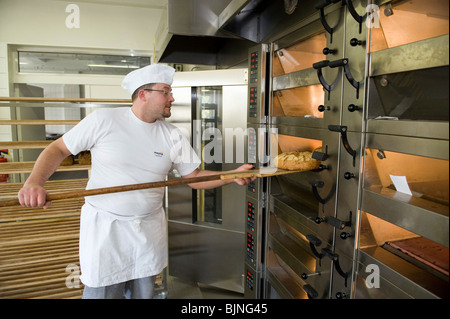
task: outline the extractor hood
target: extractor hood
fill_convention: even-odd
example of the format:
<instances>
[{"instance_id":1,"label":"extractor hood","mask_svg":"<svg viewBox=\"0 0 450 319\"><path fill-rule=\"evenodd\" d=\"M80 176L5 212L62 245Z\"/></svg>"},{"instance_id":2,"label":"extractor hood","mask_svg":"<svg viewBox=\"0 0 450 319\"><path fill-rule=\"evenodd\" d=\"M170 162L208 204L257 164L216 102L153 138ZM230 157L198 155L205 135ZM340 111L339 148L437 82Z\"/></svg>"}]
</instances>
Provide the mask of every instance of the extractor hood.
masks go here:
<instances>
[{"instance_id":1,"label":"extractor hood","mask_svg":"<svg viewBox=\"0 0 450 319\"><path fill-rule=\"evenodd\" d=\"M248 57L248 49L258 43L269 43L298 29L298 23L304 23L308 18L319 14L314 5L318 0L192 0L168 0L168 5L156 34L155 41L155 61L170 63L212 65L222 68L245 65Z\"/></svg>"},{"instance_id":2,"label":"extractor hood","mask_svg":"<svg viewBox=\"0 0 450 319\"><path fill-rule=\"evenodd\" d=\"M221 20L225 13L231 10L231 16L244 5L250 1L248 0L168 0L167 10L164 12L154 40L155 52L155 61L167 63L214 65L220 68L234 67L246 62L249 47L255 45L255 43L220 28Z\"/></svg>"}]
</instances>

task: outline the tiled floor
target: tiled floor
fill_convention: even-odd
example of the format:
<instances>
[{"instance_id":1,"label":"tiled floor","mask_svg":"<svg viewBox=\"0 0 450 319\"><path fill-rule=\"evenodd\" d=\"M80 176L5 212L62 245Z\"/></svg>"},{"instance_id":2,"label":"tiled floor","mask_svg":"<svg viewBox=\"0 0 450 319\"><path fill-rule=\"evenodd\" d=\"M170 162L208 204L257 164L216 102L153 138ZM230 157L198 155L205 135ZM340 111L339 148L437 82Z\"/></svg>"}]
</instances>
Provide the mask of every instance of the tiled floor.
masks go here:
<instances>
[{"instance_id":1,"label":"tiled floor","mask_svg":"<svg viewBox=\"0 0 450 319\"><path fill-rule=\"evenodd\" d=\"M166 299L242 299L244 298L242 293L235 292L222 289L206 285L199 283L195 283L182 280L174 277L168 276L167 281L167 293L165 296Z\"/></svg>"}]
</instances>

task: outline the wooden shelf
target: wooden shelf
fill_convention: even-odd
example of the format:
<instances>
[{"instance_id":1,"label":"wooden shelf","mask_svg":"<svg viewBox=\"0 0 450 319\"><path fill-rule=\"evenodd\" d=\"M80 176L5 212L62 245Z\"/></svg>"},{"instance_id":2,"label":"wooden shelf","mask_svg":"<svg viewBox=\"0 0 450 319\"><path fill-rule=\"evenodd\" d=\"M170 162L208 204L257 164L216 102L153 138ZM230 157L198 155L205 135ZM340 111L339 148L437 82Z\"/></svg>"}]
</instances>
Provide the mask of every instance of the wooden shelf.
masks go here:
<instances>
[{"instance_id":1,"label":"wooden shelf","mask_svg":"<svg viewBox=\"0 0 450 319\"><path fill-rule=\"evenodd\" d=\"M69 288L66 284L66 280L71 272L67 270L67 266L78 267L79 259L78 249L79 241L80 210L84 202L84 198L56 201L48 209L36 208L26 208L19 206L0 208L0 299L9 299L16 298L25 299L40 298L77 299L81 298L83 286L80 282L79 287ZM45 182L45 187L49 193L86 188L87 179L74 179L72 180L54 180ZM24 183L2 183L0 190L0 199L12 198L17 197L17 193Z\"/></svg>"},{"instance_id":2,"label":"wooden shelf","mask_svg":"<svg viewBox=\"0 0 450 319\"><path fill-rule=\"evenodd\" d=\"M38 97L0 97L0 102L41 102L39 103L46 102L51 102L72 103L132 103L131 99L111 99L89 98L60 98Z\"/></svg>"},{"instance_id":3,"label":"wooden shelf","mask_svg":"<svg viewBox=\"0 0 450 319\"><path fill-rule=\"evenodd\" d=\"M81 208L84 203L84 198L79 198L56 201L45 210L41 207L33 208L27 208L20 206L4 207L0 208L0 299L65 298L81 298L83 286L80 281L79 287L68 287L67 279L69 275L77 275L74 271L79 265L79 233ZM55 106L68 107L73 107L73 103L130 103L130 100L35 98L0 97L0 106L19 107L23 106L42 107L52 106L51 101ZM49 194L77 190L85 190L88 179L71 179L69 180L55 180L47 181L44 185ZM0 149L16 150L21 149L44 149L54 140L42 140L40 141L0 141ZM0 125L76 125L81 120L0 120ZM0 163L0 174L30 173L35 164L34 160L25 162L12 162ZM16 198L23 183L0 183L0 200L4 200ZM61 165L55 172L88 170L92 167L88 165L73 164L66 166ZM82 108L82 104L75 104Z\"/></svg>"},{"instance_id":4,"label":"wooden shelf","mask_svg":"<svg viewBox=\"0 0 450 319\"><path fill-rule=\"evenodd\" d=\"M79 120L0 120L0 125L75 125L81 121Z\"/></svg>"},{"instance_id":5,"label":"wooden shelf","mask_svg":"<svg viewBox=\"0 0 450 319\"><path fill-rule=\"evenodd\" d=\"M12 141L0 142L0 149L42 149L46 147L54 141L52 140L45 140L41 141Z\"/></svg>"},{"instance_id":6,"label":"wooden shelf","mask_svg":"<svg viewBox=\"0 0 450 319\"><path fill-rule=\"evenodd\" d=\"M33 167L35 162L10 162L0 163L0 174L5 174L26 173L30 173ZM72 171L76 171L89 170L91 167L91 165L85 165L76 164L72 165L64 166L60 166L55 172Z\"/></svg>"},{"instance_id":7,"label":"wooden shelf","mask_svg":"<svg viewBox=\"0 0 450 319\"><path fill-rule=\"evenodd\" d=\"M85 190L88 180L86 177L81 179L59 180L53 180L47 181L44 185L45 189L50 193L62 192L78 190ZM2 183L0 189L0 200L17 197L17 193L22 187L24 183Z\"/></svg>"}]
</instances>

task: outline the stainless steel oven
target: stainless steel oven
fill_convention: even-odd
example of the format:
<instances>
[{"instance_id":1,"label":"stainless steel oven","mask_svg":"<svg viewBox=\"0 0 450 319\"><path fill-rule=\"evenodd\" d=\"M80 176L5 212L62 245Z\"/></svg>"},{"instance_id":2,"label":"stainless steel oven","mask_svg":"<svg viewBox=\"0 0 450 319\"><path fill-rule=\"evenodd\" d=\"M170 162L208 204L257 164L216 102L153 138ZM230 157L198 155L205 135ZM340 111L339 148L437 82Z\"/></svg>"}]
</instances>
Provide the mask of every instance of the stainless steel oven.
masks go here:
<instances>
[{"instance_id":1,"label":"stainless steel oven","mask_svg":"<svg viewBox=\"0 0 450 319\"><path fill-rule=\"evenodd\" d=\"M448 298L448 88L448 1L330 1L298 3L304 13L295 25L267 38L267 43L248 50L250 79L255 66L252 57L256 51L259 59L256 69L255 99L251 97L253 83L249 83L249 114L255 114L252 125L266 128L267 138L256 139L266 144L257 144L269 159L282 152L311 150L322 145L322 165L319 170L272 177L259 181L247 196L248 213L254 233L247 231L247 266L247 296L258 298ZM254 145L249 143L249 155ZM411 192L404 193L403 186Z\"/></svg>"}]
</instances>

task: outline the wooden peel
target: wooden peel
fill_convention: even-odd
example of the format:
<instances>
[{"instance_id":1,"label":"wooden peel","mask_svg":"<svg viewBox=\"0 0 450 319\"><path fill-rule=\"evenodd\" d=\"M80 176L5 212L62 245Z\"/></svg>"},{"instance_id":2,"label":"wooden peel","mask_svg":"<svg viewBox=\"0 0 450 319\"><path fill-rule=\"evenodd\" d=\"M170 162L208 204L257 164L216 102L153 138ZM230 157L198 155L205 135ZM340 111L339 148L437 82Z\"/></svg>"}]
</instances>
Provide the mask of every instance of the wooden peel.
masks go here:
<instances>
[{"instance_id":1,"label":"wooden peel","mask_svg":"<svg viewBox=\"0 0 450 319\"><path fill-rule=\"evenodd\" d=\"M47 194L47 201L66 199L89 196L106 194L129 191L146 189L189 184L203 182L218 180L224 180L255 177L259 178L299 172L301 171L295 171L285 170L268 167L269 168L264 168L246 171L232 171L224 173L198 177L186 178L179 178L163 181L127 185L101 188L77 191L66 192ZM0 201L0 207L3 207L20 205L18 198L14 199Z\"/></svg>"}]
</instances>

